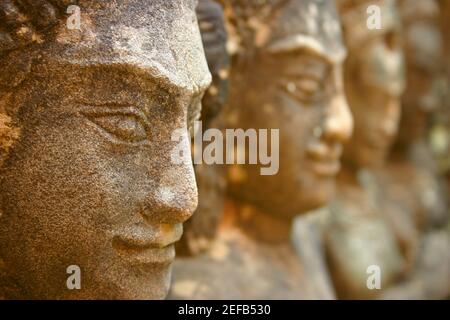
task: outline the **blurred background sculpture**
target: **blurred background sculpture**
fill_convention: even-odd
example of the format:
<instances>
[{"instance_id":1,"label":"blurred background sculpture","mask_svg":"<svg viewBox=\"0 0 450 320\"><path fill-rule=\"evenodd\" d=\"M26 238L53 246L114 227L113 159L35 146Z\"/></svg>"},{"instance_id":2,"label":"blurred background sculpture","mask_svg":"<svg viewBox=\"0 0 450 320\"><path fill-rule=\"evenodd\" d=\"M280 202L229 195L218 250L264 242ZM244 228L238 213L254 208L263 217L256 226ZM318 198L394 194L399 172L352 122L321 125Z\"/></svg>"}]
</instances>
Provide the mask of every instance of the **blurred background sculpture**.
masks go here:
<instances>
[{"instance_id":1,"label":"blurred background sculpture","mask_svg":"<svg viewBox=\"0 0 450 320\"><path fill-rule=\"evenodd\" d=\"M444 184L438 177L438 169L434 159L430 141L430 131L433 125L434 117L442 108L445 103L445 75L443 68L443 39L439 24L439 7L437 1L433 0L416 1L404 0L400 2L404 34L404 48L406 60L408 84L402 101L402 114L398 139L393 149L387 167L379 172L386 195L397 208L397 216L403 214L403 219L393 220L393 227L406 248L410 248L409 257L411 268L405 280L384 294L383 298L443 299L450 295L450 234L445 228L450 218L445 196L446 192ZM413 232L407 237L402 230L406 225L413 226Z\"/></svg>"},{"instance_id":2,"label":"blurred background sculpture","mask_svg":"<svg viewBox=\"0 0 450 320\"><path fill-rule=\"evenodd\" d=\"M355 122L354 134L344 149L344 165L338 180L338 195L330 206L330 213L324 233L329 269L339 298L372 298L378 294L380 290L370 290L367 285L369 267L376 266L381 270L381 287L386 288L404 274L406 266L401 249L387 216L397 214L390 207L388 201L383 197L380 186L371 170L382 167L396 135L400 118L401 98L405 85L399 16L396 2L391 0L369 1L357 1L337 0L344 27L345 40L350 54L345 64L345 87L348 100ZM367 8L370 3L376 5L381 9L382 29L367 29Z\"/></svg>"},{"instance_id":3,"label":"blurred background sculpture","mask_svg":"<svg viewBox=\"0 0 450 320\"><path fill-rule=\"evenodd\" d=\"M183 129L188 140L188 125L200 114L200 100L210 80L194 10L196 2L191 0L119 1L77 1L81 13L80 30L67 29L65 12L69 1L17 1L1 0L0 62L2 71L0 77L0 295L6 298L45 299L160 299L165 297L169 287L171 264L174 258L174 244L181 236L183 222L190 217L197 204L197 192L192 164L173 165L169 155L177 143L170 140L174 129ZM66 286L67 268L75 264L81 268L81 290L71 290ZM184 152L191 152L187 143Z\"/></svg>"},{"instance_id":4,"label":"blurred background sculpture","mask_svg":"<svg viewBox=\"0 0 450 320\"><path fill-rule=\"evenodd\" d=\"M440 10L439 17L442 35L444 42L444 56L442 68L445 74L445 79L446 83L445 90L445 99L441 109L435 114L435 123L432 134L434 138L433 147L438 160L438 168L439 172L446 180L448 189L450 190L450 33L447 31L450 30L450 1L446 0L439 0Z\"/></svg>"},{"instance_id":5,"label":"blurred background sculpture","mask_svg":"<svg viewBox=\"0 0 450 320\"><path fill-rule=\"evenodd\" d=\"M243 298L288 299L331 298L331 292L319 292L305 270L305 264L312 262L300 260L289 240L293 218L298 214L325 204L334 195L334 179L339 170L342 145L350 136L352 129L352 120L343 91L342 65L346 52L341 37L339 20L332 1L292 0L288 1L223 1L230 32L229 48L234 53L231 66L229 97L225 108L215 123L220 128L265 129L280 129L280 170L275 176L261 176L259 165L234 165L226 168L228 198L215 241L205 254L192 258L178 260L175 265L172 292L172 298Z\"/></svg>"}]
</instances>

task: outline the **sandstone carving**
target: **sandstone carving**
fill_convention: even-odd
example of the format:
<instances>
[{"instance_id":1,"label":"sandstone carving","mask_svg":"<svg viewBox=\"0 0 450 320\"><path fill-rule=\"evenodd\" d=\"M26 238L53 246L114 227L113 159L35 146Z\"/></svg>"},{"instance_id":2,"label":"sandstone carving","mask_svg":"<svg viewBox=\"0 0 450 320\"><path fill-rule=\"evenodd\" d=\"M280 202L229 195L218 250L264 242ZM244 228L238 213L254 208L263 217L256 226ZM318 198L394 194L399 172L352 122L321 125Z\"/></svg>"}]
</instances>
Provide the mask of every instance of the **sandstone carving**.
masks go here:
<instances>
[{"instance_id":1,"label":"sandstone carving","mask_svg":"<svg viewBox=\"0 0 450 320\"><path fill-rule=\"evenodd\" d=\"M198 118L201 98L211 79L207 66L195 14L196 0L166 1L123 0L119 1L77 1L81 13L80 30L68 28L66 9L69 1L1 1L1 21L0 138L0 194L1 216L0 220L1 294L7 298L30 299L160 299L165 297L169 287L171 264L174 258L174 244L181 236L183 222L190 217L197 204L197 192L192 164L175 165L170 162L171 149L175 146L170 137L174 130L183 129L187 138L192 120ZM81 290L69 290L66 284L67 268L75 264L81 271Z\"/></svg>"}]
</instances>

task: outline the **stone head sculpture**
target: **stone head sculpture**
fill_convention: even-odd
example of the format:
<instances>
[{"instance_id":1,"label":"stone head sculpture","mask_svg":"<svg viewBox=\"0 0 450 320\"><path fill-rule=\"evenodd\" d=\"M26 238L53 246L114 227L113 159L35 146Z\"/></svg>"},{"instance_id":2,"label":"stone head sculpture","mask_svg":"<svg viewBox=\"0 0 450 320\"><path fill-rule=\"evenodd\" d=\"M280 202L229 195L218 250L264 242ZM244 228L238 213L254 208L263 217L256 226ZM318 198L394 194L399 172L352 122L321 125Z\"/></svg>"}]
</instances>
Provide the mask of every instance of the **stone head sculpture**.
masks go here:
<instances>
[{"instance_id":1,"label":"stone head sculpture","mask_svg":"<svg viewBox=\"0 0 450 320\"><path fill-rule=\"evenodd\" d=\"M343 24L345 40L349 51L349 55L345 65L345 83L346 93L355 123L355 132L345 148L344 157L346 161L358 167L377 166L383 162L397 133L400 116L401 96L404 89L404 70L400 30L400 24L396 1L390 0L367 1L337 0L338 5ZM368 27L369 14L368 7L374 4L379 11L378 17L382 20L380 29Z\"/></svg>"},{"instance_id":2,"label":"stone head sculpture","mask_svg":"<svg viewBox=\"0 0 450 320\"><path fill-rule=\"evenodd\" d=\"M192 164L171 164L170 155L175 143L171 141L172 130L183 128L188 136L189 123L199 114L202 95L210 80L195 14L196 0L171 1L164 0L78 1L80 29L67 28L66 1L13 1L1 1L0 61L2 72L0 79L0 224L1 289L4 296L15 298L87 298L143 299L164 298L169 287L171 262L174 258L174 244L181 236L183 222L190 217L197 204L197 192ZM66 285L67 267L75 264L81 271L81 290L69 290Z\"/></svg>"},{"instance_id":3,"label":"stone head sculpture","mask_svg":"<svg viewBox=\"0 0 450 320\"><path fill-rule=\"evenodd\" d=\"M346 56L346 51L342 41L340 25L333 1L293 0L289 1L227 1L234 33L237 37L235 46L237 51L233 59L230 80L230 95L225 115L227 128L279 129L279 171L273 175L262 175L258 165L242 165L230 167L228 171L228 189L233 197L256 205L264 211L290 218L297 214L325 204L333 194L335 176L339 171L342 145L350 136L353 124L344 93L342 79L342 64Z\"/></svg>"},{"instance_id":4,"label":"stone head sculpture","mask_svg":"<svg viewBox=\"0 0 450 320\"><path fill-rule=\"evenodd\" d=\"M399 141L402 145L406 145L425 136L430 114L440 108L444 104L443 99L445 88L442 80L443 70L443 41L439 23L439 7L436 0L417 1L403 0L400 4L404 38L404 47L406 66L407 87L403 97L402 114L399 133Z\"/></svg>"}]
</instances>

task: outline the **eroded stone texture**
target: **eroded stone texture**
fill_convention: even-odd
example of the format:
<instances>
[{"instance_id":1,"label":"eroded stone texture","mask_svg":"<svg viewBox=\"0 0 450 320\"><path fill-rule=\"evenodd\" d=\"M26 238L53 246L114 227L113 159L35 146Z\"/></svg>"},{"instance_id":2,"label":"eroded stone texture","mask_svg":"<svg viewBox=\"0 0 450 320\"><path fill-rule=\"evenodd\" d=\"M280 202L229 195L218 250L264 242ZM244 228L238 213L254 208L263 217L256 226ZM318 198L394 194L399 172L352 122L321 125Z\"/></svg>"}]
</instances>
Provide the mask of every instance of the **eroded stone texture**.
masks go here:
<instances>
[{"instance_id":1,"label":"eroded stone texture","mask_svg":"<svg viewBox=\"0 0 450 320\"><path fill-rule=\"evenodd\" d=\"M404 259L394 233L385 216L397 214L390 208L390 204L382 195L382 189L371 170L383 166L398 129L401 99L405 84L399 17L395 1L356 1L338 0L338 5L343 22L345 39L350 53L345 65L345 83L346 93L355 122L355 132L344 148L344 165L338 181L338 195L330 206L330 219L324 231L326 248L329 266L338 296L342 298L374 298L381 290L369 290L367 286L367 268L373 265L379 266L381 270L381 287L385 289L403 275L406 269ZM382 28L371 30L367 29L367 6L373 4L381 7ZM408 232L414 228L406 226Z\"/></svg>"},{"instance_id":2,"label":"eroded stone texture","mask_svg":"<svg viewBox=\"0 0 450 320\"><path fill-rule=\"evenodd\" d=\"M190 217L197 204L197 192L192 164L173 165L170 156L177 143L170 140L174 129L183 129L187 140L189 122L198 117L202 95L210 80L195 14L196 2L191 0L173 1L162 0L82 1L76 2L81 10L81 30L67 29L65 12L68 1L1 1L1 29L0 133L1 139L0 195L1 215L0 222L1 292L6 298L47 299L149 299L164 298L169 288L171 263L174 257L174 244L181 236L183 222ZM81 268L81 290L68 290L66 268L74 264ZM182 151L190 151L187 143Z\"/></svg>"},{"instance_id":3,"label":"eroded stone texture","mask_svg":"<svg viewBox=\"0 0 450 320\"><path fill-rule=\"evenodd\" d=\"M301 260L290 241L290 234L293 218L298 214L325 204L334 193L334 179L340 167L339 160L343 144L352 132L352 120L343 92L341 67L346 53L341 39L340 28L333 1L293 0L288 1L223 1L230 33L229 49L234 53L230 76L230 94L225 108L217 120L219 128L266 129L280 129L280 155L279 172L272 176L261 176L261 165L235 165L227 167L227 190L229 196L215 241L206 254L190 259L179 259L175 265L172 298L293 299L330 298L332 293L316 288L306 266L315 262ZM315 249L315 243L304 243L303 245Z\"/></svg>"}]
</instances>

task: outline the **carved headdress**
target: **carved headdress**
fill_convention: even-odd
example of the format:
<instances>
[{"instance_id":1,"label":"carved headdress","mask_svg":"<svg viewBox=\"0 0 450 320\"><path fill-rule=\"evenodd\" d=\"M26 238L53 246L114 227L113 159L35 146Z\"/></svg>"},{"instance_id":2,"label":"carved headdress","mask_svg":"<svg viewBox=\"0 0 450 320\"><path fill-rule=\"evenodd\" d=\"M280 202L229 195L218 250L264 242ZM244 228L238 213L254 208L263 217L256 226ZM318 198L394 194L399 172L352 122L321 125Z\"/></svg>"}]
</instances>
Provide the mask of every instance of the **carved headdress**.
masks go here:
<instances>
[{"instance_id":1,"label":"carved headdress","mask_svg":"<svg viewBox=\"0 0 450 320\"><path fill-rule=\"evenodd\" d=\"M42 43L44 40L44 33L48 35L48 30L57 23L58 19L63 13L65 8L74 1L66 0L55 0L51 1L45 0L3 0L0 4L0 55L11 50L28 45L32 43Z\"/></svg>"},{"instance_id":2,"label":"carved headdress","mask_svg":"<svg viewBox=\"0 0 450 320\"><path fill-rule=\"evenodd\" d=\"M18 138L19 132L18 128L12 125L10 116L7 114L6 103L7 93L19 85L25 78L30 71L32 60L32 55L24 50L18 50L34 44L41 44L45 41L46 35L51 34L51 29L57 22L62 13L67 0L51 1L53 2L41 0L37 1L17 0L2 0L0 3L0 68L2 71L0 74L0 166L5 157L14 140Z\"/></svg>"},{"instance_id":3,"label":"carved headdress","mask_svg":"<svg viewBox=\"0 0 450 320\"><path fill-rule=\"evenodd\" d=\"M342 46L342 39L339 18L333 1L319 0L276 0L256 1L222 0L225 4L227 13L232 24L234 32L237 36L237 48L251 53L253 49L262 49L273 53L277 52L290 51L302 48L305 42L328 54L338 58L345 54L345 50Z\"/></svg>"}]
</instances>

